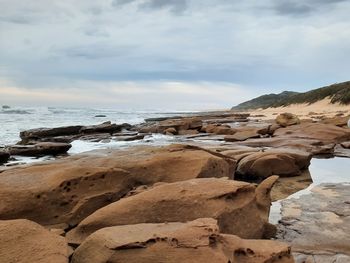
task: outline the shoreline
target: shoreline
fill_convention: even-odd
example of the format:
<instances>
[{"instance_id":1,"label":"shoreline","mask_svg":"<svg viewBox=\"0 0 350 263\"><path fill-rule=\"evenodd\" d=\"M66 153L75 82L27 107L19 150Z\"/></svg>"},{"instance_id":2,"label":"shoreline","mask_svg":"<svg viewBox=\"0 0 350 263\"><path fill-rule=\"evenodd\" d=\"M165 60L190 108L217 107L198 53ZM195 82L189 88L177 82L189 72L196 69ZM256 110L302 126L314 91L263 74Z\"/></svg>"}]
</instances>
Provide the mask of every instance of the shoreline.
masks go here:
<instances>
[{"instance_id":1,"label":"shoreline","mask_svg":"<svg viewBox=\"0 0 350 263\"><path fill-rule=\"evenodd\" d=\"M316 156L335 156L350 157L350 129L346 127L347 111L340 112L336 110L322 114L323 118L314 118L318 113L306 114L308 108L297 115L290 114L273 115L277 109L251 112L219 111L194 116L159 118L136 125L106 123L89 126L72 126L55 128L27 130L21 133L21 144L7 149L13 152L40 155L49 150L59 154L59 159L32 164L13 166L0 170L0 185L7 185L0 192L6 199L5 210L0 210L1 219L25 218L40 224L53 231L57 231L76 247L84 249L80 229L90 229L87 223L93 220L107 226L126 225L131 223L116 222L105 219L103 224L95 213L108 213L108 207L120 207L128 200L137 200L138 195L156 199L163 190L167 193L163 198L173 197L172 202L181 202L181 196L175 192L189 182L215 189L214 185L223 183L221 177L229 177L223 185L234 184L239 188L243 184L254 192L264 188L268 195L261 200L255 199L263 207L262 214L251 208L247 209L253 214L252 223L263 227L258 231L240 226L234 229L224 228L219 218L215 218L215 213L209 214L203 211L196 205L191 209L205 217L214 217L217 221L220 233L237 235L242 238L254 238L266 242L264 238L275 238L292 246L292 250L295 260L308 257L309 251L300 244L287 238L293 231L286 224L286 218L291 215L292 202L297 204L300 199L286 198L303 189L318 187L319 183L331 183L324 178L320 181L307 171ZM89 143L99 143L106 146L115 143L124 147L102 149L63 156L74 143L79 141ZM146 216L131 212L130 218L136 223L147 223L181 222L195 219L184 216L189 212L182 213L170 220L165 213L162 219L149 222ZM276 218L276 207L278 203L282 204L280 221L276 226L278 231L275 236L273 226L269 226L269 218ZM311 191L306 194L312 198L319 198L324 201L331 197L317 196ZM44 203L50 206L48 215L40 212ZM305 242L306 229L301 229L300 242ZM277 200L270 213L271 187L273 200ZM199 202L199 197L186 200L188 204ZM321 252L315 246L313 254L319 258ZM157 133L162 139L158 143L152 139ZM243 224L242 218L233 216L238 224ZM143 198L135 203L135 210L143 202ZM236 198L226 197L228 202L237 202ZM350 225L345 222L339 228L347 229ZM338 239L329 243L330 247L337 245ZM166 213L181 209L176 206ZM339 255L335 252L330 256L336 259ZM32 206L32 212L28 213L26 208ZM336 191L342 191L343 186L339 185ZM28 185L21 183L24 177ZM277 244L272 244L273 249L277 249ZM312 235L318 239L317 231ZM132 181L125 181L131 175ZM263 198L256 192L256 198ZM333 202L341 201L342 196ZM240 197L238 201L249 197ZM127 211L134 211L129 206ZM7 189L17 189L12 192ZM229 195L239 195L235 192Z\"/></svg>"}]
</instances>

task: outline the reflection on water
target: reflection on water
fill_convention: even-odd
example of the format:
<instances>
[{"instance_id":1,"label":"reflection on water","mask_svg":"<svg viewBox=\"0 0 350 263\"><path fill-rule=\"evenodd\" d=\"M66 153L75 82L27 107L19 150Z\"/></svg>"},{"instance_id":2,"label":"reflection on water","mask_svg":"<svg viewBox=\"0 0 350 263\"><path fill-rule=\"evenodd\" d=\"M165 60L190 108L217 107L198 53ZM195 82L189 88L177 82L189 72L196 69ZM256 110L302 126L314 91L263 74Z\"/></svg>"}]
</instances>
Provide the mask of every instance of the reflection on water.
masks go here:
<instances>
[{"instance_id":1,"label":"reflection on water","mask_svg":"<svg viewBox=\"0 0 350 263\"><path fill-rule=\"evenodd\" d=\"M303 190L297 192L288 197L287 199L294 198L298 198L303 195L308 194L313 187L322 183L350 183L350 170L348 169L350 166L350 158L333 157L335 158L323 159L313 158L310 165L309 169L313 182L309 187ZM277 224L281 217L281 200L273 202L271 208L269 221L273 224Z\"/></svg>"}]
</instances>

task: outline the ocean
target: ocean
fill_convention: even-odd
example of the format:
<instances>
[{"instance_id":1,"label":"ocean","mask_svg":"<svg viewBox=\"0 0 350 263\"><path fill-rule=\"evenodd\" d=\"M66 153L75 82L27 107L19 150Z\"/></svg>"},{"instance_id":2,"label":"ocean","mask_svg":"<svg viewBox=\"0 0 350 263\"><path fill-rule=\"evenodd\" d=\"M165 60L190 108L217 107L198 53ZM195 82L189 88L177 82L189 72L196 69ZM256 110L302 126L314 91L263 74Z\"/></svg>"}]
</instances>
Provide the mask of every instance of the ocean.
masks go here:
<instances>
[{"instance_id":1,"label":"ocean","mask_svg":"<svg viewBox=\"0 0 350 263\"><path fill-rule=\"evenodd\" d=\"M21 131L35 128L48 127L46 128L74 125L90 125L99 124L108 121L119 124L124 123L135 124L142 123L147 118L152 118L182 115L181 116L193 114L193 112L189 112L171 111L167 112L154 110L155 111L125 111L110 109L88 108L45 107L5 107L0 108L0 148L9 145L14 144L20 140L19 135ZM174 137L157 134L148 136L143 140L139 141L127 142L113 141L96 143L78 140L73 142L68 154L74 154L95 149L110 148L125 147L137 144L152 143L159 145L166 144L177 141ZM21 161L28 162L28 158L25 160L21 157ZM106 117L95 117L101 115Z\"/></svg>"}]
</instances>

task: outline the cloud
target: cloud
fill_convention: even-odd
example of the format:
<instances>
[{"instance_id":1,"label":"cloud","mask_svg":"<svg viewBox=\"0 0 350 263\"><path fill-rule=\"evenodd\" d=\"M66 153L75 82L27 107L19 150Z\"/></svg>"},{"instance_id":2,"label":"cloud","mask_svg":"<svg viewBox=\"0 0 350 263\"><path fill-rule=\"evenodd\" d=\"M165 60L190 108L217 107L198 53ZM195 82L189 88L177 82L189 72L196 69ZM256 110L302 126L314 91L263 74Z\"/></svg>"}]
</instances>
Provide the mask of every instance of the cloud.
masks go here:
<instances>
[{"instance_id":1,"label":"cloud","mask_svg":"<svg viewBox=\"0 0 350 263\"><path fill-rule=\"evenodd\" d=\"M192 101L186 100L189 106L207 100L213 103L211 97L224 104L220 97L207 92L220 88L219 95L232 101L237 98L228 90L236 91L234 85L246 88L252 96L268 92L278 92L286 89L305 90L348 79L350 44L350 1L342 0L329 1L323 0L267 0L263 1L191 0L166 1L154 0L78 0L74 1L64 0L58 1L0 0L2 11L0 15L0 78L8 80L14 88L48 91L54 89L72 90L75 84L80 91L88 90L82 83L101 89L102 85L115 89L107 83L115 83L118 87L123 83L121 91L127 94L132 87L126 83L133 83L139 88L144 84L151 90L171 94L175 91L184 96L184 89L203 91L204 95ZM217 83L232 83L224 89ZM170 83L181 83L181 88L176 88ZM140 106L148 104L140 100ZM108 89L103 89L103 93L108 93ZM151 89L150 83L156 88Z\"/></svg>"},{"instance_id":2,"label":"cloud","mask_svg":"<svg viewBox=\"0 0 350 263\"><path fill-rule=\"evenodd\" d=\"M126 5L132 3L137 3L138 7L141 9L156 10L163 9L167 9L174 13L178 14L181 13L186 10L188 0L140 0L113 0L112 5L117 7L120 6Z\"/></svg>"}]
</instances>

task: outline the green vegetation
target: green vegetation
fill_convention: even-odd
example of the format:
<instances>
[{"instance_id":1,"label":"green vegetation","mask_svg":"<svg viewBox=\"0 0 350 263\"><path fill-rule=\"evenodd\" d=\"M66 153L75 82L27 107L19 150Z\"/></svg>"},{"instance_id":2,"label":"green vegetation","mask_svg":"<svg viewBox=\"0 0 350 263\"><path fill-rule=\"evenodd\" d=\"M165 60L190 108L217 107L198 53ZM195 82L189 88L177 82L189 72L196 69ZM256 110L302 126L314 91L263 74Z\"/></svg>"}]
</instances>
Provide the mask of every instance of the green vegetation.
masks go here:
<instances>
[{"instance_id":1,"label":"green vegetation","mask_svg":"<svg viewBox=\"0 0 350 263\"><path fill-rule=\"evenodd\" d=\"M293 104L297 104L306 103L311 104L329 97L334 105L336 103L346 105L350 104L350 81L347 82L339 83L324 87L316 89L303 93L293 92L289 91L285 91L279 94L274 94L264 95L251 100L240 104L231 109L237 110L241 110L263 108L275 107L286 106Z\"/></svg>"}]
</instances>

